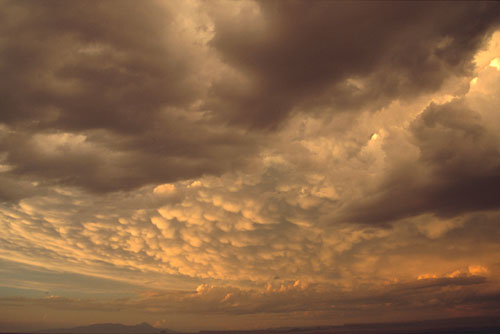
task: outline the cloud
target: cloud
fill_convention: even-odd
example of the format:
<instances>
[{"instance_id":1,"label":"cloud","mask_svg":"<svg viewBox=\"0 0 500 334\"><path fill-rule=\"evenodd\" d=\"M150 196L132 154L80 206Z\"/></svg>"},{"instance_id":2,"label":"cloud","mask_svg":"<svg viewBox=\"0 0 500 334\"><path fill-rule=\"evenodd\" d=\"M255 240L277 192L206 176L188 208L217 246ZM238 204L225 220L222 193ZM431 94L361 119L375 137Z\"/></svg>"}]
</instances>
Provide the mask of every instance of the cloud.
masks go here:
<instances>
[{"instance_id":1,"label":"cloud","mask_svg":"<svg viewBox=\"0 0 500 334\"><path fill-rule=\"evenodd\" d=\"M394 98L403 99L439 89L448 77L469 75L473 69L472 59L475 53L483 45L485 38L499 22L498 6L494 5L490 8L466 4L450 7L442 4L416 3L387 4L381 3L317 2L312 4L296 1L292 3L245 2L236 10L214 9L215 15L214 37L210 42L226 63L234 67L236 75L226 77L215 83L212 90L213 100L209 105L218 116L244 126L268 129L276 128L295 110L313 110L331 107L331 112L342 110L353 110L369 105L374 110L386 105Z\"/></svg>"},{"instance_id":2,"label":"cloud","mask_svg":"<svg viewBox=\"0 0 500 334\"><path fill-rule=\"evenodd\" d=\"M500 153L495 135L491 134L485 125L480 113L470 109L465 100L454 100L441 105L431 104L412 123L410 128L414 141L420 152L417 164L396 167L382 182L374 193L369 195L368 199L352 205L348 218L357 221L380 223L426 212L431 212L442 216L451 217L466 212L498 208L498 193L500 178Z\"/></svg>"},{"instance_id":3,"label":"cloud","mask_svg":"<svg viewBox=\"0 0 500 334\"><path fill-rule=\"evenodd\" d=\"M85 3L69 5L53 1L43 5L33 2L22 4L11 2L6 4L6 19L3 29L6 33L15 34L18 38L5 41L4 66L6 70L3 91L5 95L3 121L12 122L31 123L35 117L39 124L30 125L39 127L56 126L70 129L107 128L119 131L139 131L147 128L162 104L177 105L187 101L192 94L191 76L186 76L186 64L182 62L182 54L169 46L175 42L164 22L173 19L168 10L156 2L149 2L143 6L137 6L132 2L128 2L119 7L110 2L103 2L98 6L90 6ZM116 29L126 23L129 29Z\"/></svg>"},{"instance_id":4,"label":"cloud","mask_svg":"<svg viewBox=\"0 0 500 334\"><path fill-rule=\"evenodd\" d=\"M111 311L120 309L124 311L131 310L141 310L152 313L159 313L224 314L242 315L255 314L273 314L297 312L326 311L330 316L345 312L351 317L371 311L376 311L381 305L385 309L410 311L415 308L422 309L426 307L437 309L443 305L453 309L487 302L499 292L478 293L474 286L487 284L484 277L471 276L465 277L430 279L402 284L398 283L383 287L364 289L357 291L342 291L327 285L308 285L299 281L287 283L276 286L268 285L266 290L244 289L228 286L201 285L194 291L161 292L147 291L134 297L103 301L99 300L67 298L55 296L40 298L29 298L9 297L0 299L2 305L11 305L26 306L30 304L42 304L49 308L81 311L90 310L102 310ZM498 302L494 307L499 308Z\"/></svg>"},{"instance_id":5,"label":"cloud","mask_svg":"<svg viewBox=\"0 0 500 334\"><path fill-rule=\"evenodd\" d=\"M500 73L491 61L500 57L499 6L495 3L461 3L451 6L440 3L260 2L161 2L87 3L5 1L0 30L9 37L1 40L0 66L6 71L1 83L0 150L0 250L3 282L1 303L9 307L2 319L12 318L20 307L58 316L70 325L86 317L117 322L171 320L177 315L195 331L200 323L275 326L327 323L331 321L374 321L488 313L487 308L498 311L499 254L500 124Z\"/></svg>"},{"instance_id":6,"label":"cloud","mask_svg":"<svg viewBox=\"0 0 500 334\"><path fill-rule=\"evenodd\" d=\"M46 183L76 186L98 193L135 189L143 185L189 179L207 174L216 175L250 166L270 134L243 129L273 129L283 124L293 110L327 114L365 108L376 110L389 104L393 98L403 99L438 90L447 79L471 75L473 57L496 26L498 19L498 6L491 4L481 6L465 3L450 8L441 4L355 4L320 2L310 6L297 1L288 5L245 2L226 8L221 4L166 3L150 1L140 7L134 2L127 2L118 7L113 2L103 1L97 7L86 4L65 4L55 1L44 4L5 2L2 31L13 38L3 40L2 121L8 132L0 144L9 168L8 178L29 177ZM52 152L39 151L41 143Z\"/></svg>"},{"instance_id":7,"label":"cloud","mask_svg":"<svg viewBox=\"0 0 500 334\"><path fill-rule=\"evenodd\" d=\"M23 198L31 196L37 193L35 185L29 181L23 180L7 177L4 175L0 175L0 202L12 202L17 201Z\"/></svg>"},{"instance_id":8,"label":"cloud","mask_svg":"<svg viewBox=\"0 0 500 334\"><path fill-rule=\"evenodd\" d=\"M75 186L98 193L132 189L148 184L196 177L205 174L220 174L230 169L242 166L259 145L256 137L243 131L233 130L209 121L198 106L210 84L207 67L211 67L203 32L199 28L204 15L199 14L200 22L196 23L196 6L190 3L171 4L151 1L139 6L131 0L118 6L107 0L93 7L86 3L70 4L53 1L46 4L5 2L2 33L17 37L2 40L2 92L2 115L0 119L6 130L0 141L3 159L9 168L6 178L30 177L45 183ZM3 197L15 199L23 196L10 194Z\"/></svg>"}]
</instances>

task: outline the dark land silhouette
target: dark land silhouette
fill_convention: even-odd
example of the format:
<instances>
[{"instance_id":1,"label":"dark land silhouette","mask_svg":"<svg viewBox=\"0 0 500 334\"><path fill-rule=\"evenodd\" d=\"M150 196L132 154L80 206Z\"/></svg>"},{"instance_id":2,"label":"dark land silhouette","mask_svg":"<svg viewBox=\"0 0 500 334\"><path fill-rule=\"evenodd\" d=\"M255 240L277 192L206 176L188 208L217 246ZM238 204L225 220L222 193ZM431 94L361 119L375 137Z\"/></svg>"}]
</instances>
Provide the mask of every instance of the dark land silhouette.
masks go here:
<instances>
[{"instance_id":1,"label":"dark land silhouette","mask_svg":"<svg viewBox=\"0 0 500 334\"><path fill-rule=\"evenodd\" d=\"M165 333L173 333L173 330L156 328L145 322L135 325L126 325L115 323L104 323L94 324L87 326L81 326L70 328L64 328L41 330L36 333L52 333L57 334L61 333L88 334L116 334L120 333L129 334L142 334Z\"/></svg>"},{"instance_id":2,"label":"dark land silhouette","mask_svg":"<svg viewBox=\"0 0 500 334\"><path fill-rule=\"evenodd\" d=\"M284 327L254 330L207 330L196 332L200 334L500 334L500 317L490 316L492 317L471 317L431 320L409 322L377 323L348 324L333 326ZM69 328L46 329L35 332L30 332L30 334L38 334L42 333L49 334L145 334L178 333L189 334L185 332L176 331L164 328L156 328L147 323L142 323L135 325L126 325L114 323L101 323L84 326ZM21 332L10 332L12 333L21 334Z\"/></svg>"}]
</instances>

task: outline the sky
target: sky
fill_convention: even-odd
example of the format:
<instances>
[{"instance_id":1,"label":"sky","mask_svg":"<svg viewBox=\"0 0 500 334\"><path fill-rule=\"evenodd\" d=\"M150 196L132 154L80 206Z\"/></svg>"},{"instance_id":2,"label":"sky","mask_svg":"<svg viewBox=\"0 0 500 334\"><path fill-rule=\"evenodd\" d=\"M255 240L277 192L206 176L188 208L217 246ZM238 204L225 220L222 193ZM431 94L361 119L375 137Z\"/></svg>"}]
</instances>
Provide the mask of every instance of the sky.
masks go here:
<instances>
[{"instance_id":1,"label":"sky","mask_svg":"<svg viewBox=\"0 0 500 334\"><path fill-rule=\"evenodd\" d=\"M145 321L159 327L190 331L205 329L247 329L289 326L332 325L357 322L382 322L493 315L500 313L500 2L190 1L16 1L0 0L0 292L0 331L21 331L109 322L134 324Z\"/></svg>"}]
</instances>

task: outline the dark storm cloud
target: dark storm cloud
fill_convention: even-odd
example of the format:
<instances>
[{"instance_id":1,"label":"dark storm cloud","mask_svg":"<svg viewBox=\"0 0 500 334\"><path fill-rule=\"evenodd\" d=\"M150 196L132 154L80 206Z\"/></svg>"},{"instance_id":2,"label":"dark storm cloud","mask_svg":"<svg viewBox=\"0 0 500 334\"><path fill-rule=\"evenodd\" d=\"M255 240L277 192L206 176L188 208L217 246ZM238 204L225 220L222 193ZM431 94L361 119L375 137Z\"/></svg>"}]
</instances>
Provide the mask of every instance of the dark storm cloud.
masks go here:
<instances>
[{"instance_id":1,"label":"dark storm cloud","mask_svg":"<svg viewBox=\"0 0 500 334\"><path fill-rule=\"evenodd\" d=\"M435 177L436 191L429 196L436 205L436 212L444 214L455 214L463 210L475 210L496 208L500 207L500 153L498 145L495 139L482 124L480 115L476 112L469 109L458 100L441 106L431 105L413 125L413 131L421 151L421 160L425 167L434 173Z\"/></svg>"},{"instance_id":2,"label":"dark storm cloud","mask_svg":"<svg viewBox=\"0 0 500 334\"><path fill-rule=\"evenodd\" d=\"M9 202L16 201L25 197L33 195L37 192L35 187L30 181L20 180L16 177L8 176L4 174L0 174L0 202Z\"/></svg>"},{"instance_id":3,"label":"dark storm cloud","mask_svg":"<svg viewBox=\"0 0 500 334\"><path fill-rule=\"evenodd\" d=\"M306 107L311 110L331 106L347 109L369 105L373 110L394 98L402 98L437 89L449 76L469 74L472 69L472 57L498 22L500 7L496 3L480 4L461 3L452 6L430 3L268 2L238 4L238 15L226 13L214 4L205 4L203 8L214 21L213 38L202 42L192 36L202 31L203 24L186 28L182 11L170 3L124 1L117 7L115 2L4 1L0 31L3 36L1 41L0 120L6 127L1 139L2 163L10 168L6 178L31 177L44 184L51 183L78 186L98 192L132 189L146 184L170 182L211 174L220 174L246 165L266 138L262 134L243 131L236 123L255 128L276 128L294 108ZM217 63L215 53L225 64Z\"/></svg>"},{"instance_id":4,"label":"dark storm cloud","mask_svg":"<svg viewBox=\"0 0 500 334\"><path fill-rule=\"evenodd\" d=\"M208 48L190 39L179 10L169 3L123 1L118 7L115 2L3 1L1 39L0 122L6 125L7 134L1 137L4 164L10 167L8 178L29 176L53 183L78 186L98 192L130 189L151 183L159 183L197 177L206 174L218 174L243 166L256 151L260 142L255 135L225 125L227 121L259 128L275 128L294 108L308 104L311 109L326 105L358 107L368 103L375 108L391 98L409 96L438 88L448 76L469 74L472 57L497 22L500 5L459 3L452 7L439 4L400 3L298 2L264 2L256 4L261 12L252 14L244 9L236 16L229 16L215 9L207 9L215 23L214 35ZM231 75L206 76L215 63L208 62L208 53L215 51L230 68ZM19 198L19 195L3 194L4 198Z\"/></svg>"},{"instance_id":5,"label":"dark storm cloud","mask_svg":"<svg viewBox=\"0 0 500 334\"><path fill-rule=\"evenodd\" d=\"M44 313L72 324L111 317L113 321L173 321L192 330L221 324L235 328L258 325L272 327L334 321L342 322L498 313L500 232L497 227L500 216L500 67L500 4L493 2L249 1L30 1L0 1L0 257L14 264L0 266L0 323L40 321Z\"/></svg>"},{"instance_id":6,"label":"dark storm cloud","mask_svg":"<svg viewBox=\"0 0 500 334\"><path fill-rule=\"evenodd\" d=\"M462 213L479 210L498 209L500 204L500 153L497 141L485 126L479 113L469 108L464 100L455 100L442 105L431 104L412 124L410 128L416 144L420 151L420 157L417 163L407 166L399 166L393 169L376 191L359 202L349 207L348 219L355 221L382 223L397 219L429 212L446 217L455 216Z\"/></svg>"},{"instance_id":7,"label":"dark storm cloud","mask_svg":"<svg viewBox=\"0 0 500 334\"><path fill-rule=\"evenodd\" d=\"M165 3L153 1L140 2L128 1L117 3L110 1L91 1L67 2L63 1L27 2L3 1L0 28L1 38L0 73L0 122L6 125L0 140L3 162L11 170L2 178L11 180L28 175L52 183L78 186L98 192L130 189L154 182L166 182L195 177L205 174L218 174L241 165L256 148L255 137L204 121L201 113L192 108L192 104L202 96L202 86L206 84L200 74L200 52L191 40L184 41L182 17ZM3 190L0 197L13 200L23 197L22 190Z\"/></svg>"},{"instance_id":8,"label":"dark storm cloud","mask_svg":"<svg viewBox=\"0 0 500 334\"><path fill-rule=\"evenodd\" d=\"M177 54L166 33L173 16L155 2L149 1L140 5L132 1L125 1L118 7L111 1L67 3L61 1L3 2L2 33L4 37L2 44L2 108L1 121L8 123L20 123L27 126L48 127L71 129L108 128L119 131L140 131L148 127L163 104L178 105L189 101L194 94L187 69L188 63L181 54Z\"/></svg>"},{"instance_id":9,"label":"dark storm cloud","mask_svg":"<svg viewBox=\"0 0 500 334\"><path fill-rule=\"evenodd\" d=\"M225 78L213 85L210 106L219 117L247 126L262 128L273 128L279 125L296 106L306 106L312 109L318 106L332 106L339 109L357 108L369 104L374 110L387 103L390 98L404 98L435 90L450 76L471 74L473 54L483 45L485 38L500 21L500 6L496 3L455 3L452 7L445 3L429 2L401 2L263 1L258 3L258 9L248 7L231 17L216 15L215 36L211 42L225 62L233 66L245 76L246 80Z\"/></svg>"},{"instance_id":10,"label":"dark storm cloud","mask_svg":"<svg viewBox=\"0 0 500 334\"><path fill-rule=\"evenodd\" d=\"M9 175L14 178L24 175L34 175L49 183L54 182L61 184L83 187L92 191L101 192L130 189L154 182L159 183L200 176L205 173L219 174L229 169L239 167L245 162L245 155L255 151L255 143L250 135L246 138L236 133L229 133L226 129L219 133L200 132L204 130L185 123L185 127L168 133L158 126L154 126L149 132L139 136L123 136L104 132L90 133L87 138L66 133L30 134L26 132L14 134L0 141L0 145L8 154L7 162L14 167Z\"/></svg>"}]
</instances>

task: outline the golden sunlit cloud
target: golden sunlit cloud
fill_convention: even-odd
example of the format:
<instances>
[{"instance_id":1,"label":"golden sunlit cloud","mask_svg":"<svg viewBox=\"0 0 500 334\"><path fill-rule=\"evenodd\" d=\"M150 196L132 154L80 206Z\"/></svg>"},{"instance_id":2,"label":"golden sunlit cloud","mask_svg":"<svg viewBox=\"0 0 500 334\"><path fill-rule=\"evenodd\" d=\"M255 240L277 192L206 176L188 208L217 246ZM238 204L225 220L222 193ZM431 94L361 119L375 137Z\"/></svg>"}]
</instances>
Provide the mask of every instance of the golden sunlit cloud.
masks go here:
<instances>
[{"instance_id":1,"label":"golden sunlit cloud","mask_svg":"<svg viewBox=\"0 0 500 334\"><path fill-rule=\"evenodd\" d=\"M500 70L500 58L494 58L489 64L489 66L494 68L498 70Z\"/></svg>"},{"instance_id":2,"label":"golden sunlit cloud","mask_svg":"<svg viewBox=\"0 0 500 334\"><path fill-rule=\"evenodd\" d=\"M395 322L458 317L485 317L498 314L500 285L499 245L500 193L500 7L496 2L479 3L404 2L387 4L382 2L264 2L126 1L117 3L103 0L96 6L59 1L51 2L4 2L0 62L2 68L0 133L0 331L10 332L71 327L93 323L152 324L156 327L185 331L338 325L346 323Z\"/></svg>"}]
</instances>

